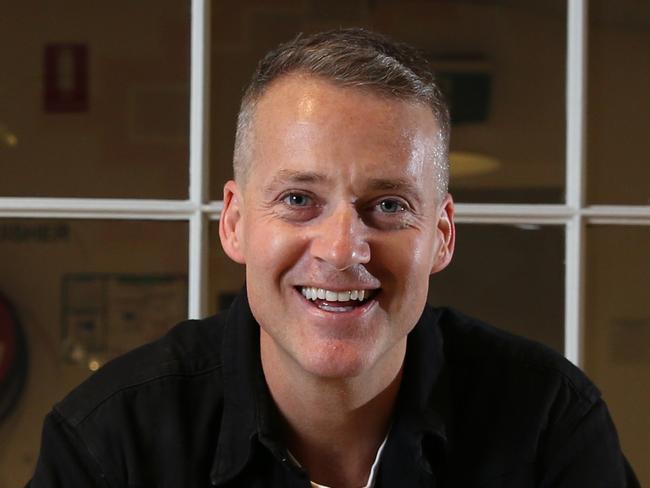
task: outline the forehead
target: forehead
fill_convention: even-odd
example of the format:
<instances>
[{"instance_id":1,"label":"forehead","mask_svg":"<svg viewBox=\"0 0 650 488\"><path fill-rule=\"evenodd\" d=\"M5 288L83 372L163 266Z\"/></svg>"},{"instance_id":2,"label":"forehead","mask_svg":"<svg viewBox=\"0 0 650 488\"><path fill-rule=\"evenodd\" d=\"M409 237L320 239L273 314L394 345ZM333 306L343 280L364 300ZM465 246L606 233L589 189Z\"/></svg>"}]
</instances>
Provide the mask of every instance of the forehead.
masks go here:
<instances>
[{"instance_id":1,"label":"forehead","mask_svg":"<svg viewBox=\"0 0 650 488\"><path fill-rule=\"evenodd\" d=\"M313 122L323 123L327 118L329 122L345 122L351 124L355 122L365 122L369 116L380 116L374 122L373 127L379 131L400 132L405 136L412 135L416 132L429 132L433 135L437 135L439 128L431 109L426 104L387 96L371 89L341 86L329 80L311 75L290 74L274 80L257 102L255 118L256 128L267 129L281 122L308 123Z\"/></svg>"},{"instance_id":2,"label":"forehead","mask_svg":"<svg viewBox=\"0 0 650 488\"><path fill-rule=\"evenodd\" d=\"M304 170L314 172L346 172L351 179L357 173L388 176L393 172L397 178L408 175L418 179L429 165L432 171L439 143L439 127L429 107L425 105L388 97L354 87L343 87L313 76L289 75L274 82L257 103L253 126L254 133L252 150L253 174L263 175L269 172Z\"/></svg>"}]
</instances>

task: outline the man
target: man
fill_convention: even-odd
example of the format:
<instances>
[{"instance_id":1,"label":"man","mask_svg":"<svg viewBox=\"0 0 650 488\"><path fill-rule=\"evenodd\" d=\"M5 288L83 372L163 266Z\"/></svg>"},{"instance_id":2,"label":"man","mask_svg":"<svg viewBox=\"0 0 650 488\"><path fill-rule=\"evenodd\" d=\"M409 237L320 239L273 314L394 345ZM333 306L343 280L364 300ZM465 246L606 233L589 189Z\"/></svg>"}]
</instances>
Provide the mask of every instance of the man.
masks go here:
<instances>
[{"instance_id":1,"label":"man","mask_svg":"<svg viewBox=\"0 0 650 488\"><path fill-rule=\"evenodd\" d=\"M296 39L263 58L241 104L234 160L235 180L225 184L220 236L225 253L246 267L246 288L227 313L201 321L186 321L160 340L112 362L58 405L45 421L42 452L31 486L127 486L330 487L625 487L636 483L622 454L606 408L595 387L570 363L542 346L504 334L456 312L426 306L429 275L447 267L454 250L453 201L447 192L449 115L427 65L414 50L367 31L349 29Z\"/></svg>"}]
</instances>

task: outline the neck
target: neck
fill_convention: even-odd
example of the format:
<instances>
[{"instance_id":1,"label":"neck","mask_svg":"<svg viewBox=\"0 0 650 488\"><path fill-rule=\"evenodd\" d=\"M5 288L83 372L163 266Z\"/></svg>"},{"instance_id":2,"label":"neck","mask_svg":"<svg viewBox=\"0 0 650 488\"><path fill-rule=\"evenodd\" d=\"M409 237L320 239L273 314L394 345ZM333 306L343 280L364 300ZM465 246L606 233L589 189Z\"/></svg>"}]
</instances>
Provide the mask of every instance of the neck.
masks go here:
<instances>
[{"instance_id":1,"label":"neck","mask_svg":"<svg viewBox=\"0 0 650 488\"><path fill-rule=\"evenodd\" d=\"M279 361L264 343L262 336L262 365L269 389L284 421L285 439L288 448L309 474L312 481L329 486L358 488L365 485L377 452L389 429L393 410L400 384L406 344L400 344L382 363L372 370L352 378L322 378L306 372L296 364Z\"/></svg>"}]
</instances>

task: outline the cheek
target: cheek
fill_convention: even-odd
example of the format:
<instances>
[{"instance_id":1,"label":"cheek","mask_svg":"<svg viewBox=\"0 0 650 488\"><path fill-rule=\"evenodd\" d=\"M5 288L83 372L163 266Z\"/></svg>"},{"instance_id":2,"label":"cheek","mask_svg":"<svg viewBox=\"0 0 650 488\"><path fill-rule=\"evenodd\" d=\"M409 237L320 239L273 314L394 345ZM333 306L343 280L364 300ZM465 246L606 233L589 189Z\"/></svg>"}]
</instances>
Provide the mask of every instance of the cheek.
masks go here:
<instances>
[{"instance_id":1,"label":"cheek","mask_svg":"<svg viewBox=\"0 0 650 488\"><path fill-rule=\"evenodd\" d=\"M416 299L426 297L430 272L432 266L434 246L431 237L413 230L413 233L396 233L376 243L373 247L373 255L376 273L383 276L378 276L386 286L390 286L396 293L408 293L409 297Z\"/></svg>"},{"instance_id":2,"label":"cheek","mask_svg":"<svg viewBox=\"0 0 650 488\"><path fill-rule=\"evenodd\" d=\"M382 273L379 277L386 292L380 301L380 305L390 326L390 333L393 338L400 338L409 333L417 322L426 303L427 298L432 258L431 239L417 233L399 233L389 239L384 239L376 245L374 256L377 260L375 266L371 272Z\"/></svg>"},{"instance_id":3,"label":"cheek","mask_svg":"<svg viewBox=\"0 0 650 488\"><path fill-rule=\"evenodd\" d=\"M299 258L304 247L303 240L295 228L287 228L288 226L276 223L271 224L258 221L247 229L246 255L247 279L250 283L256 280L273 280L281 276L294 265Z\"/></svg>"}]
</instances>

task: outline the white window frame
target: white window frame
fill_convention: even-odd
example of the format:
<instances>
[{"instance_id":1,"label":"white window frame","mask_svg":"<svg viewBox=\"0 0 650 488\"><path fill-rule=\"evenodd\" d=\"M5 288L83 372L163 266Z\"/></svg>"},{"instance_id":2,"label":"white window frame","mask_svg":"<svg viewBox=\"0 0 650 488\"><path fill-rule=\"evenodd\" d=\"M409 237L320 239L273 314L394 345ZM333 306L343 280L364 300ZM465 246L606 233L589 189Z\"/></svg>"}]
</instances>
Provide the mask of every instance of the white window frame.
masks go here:
<instances>
[{"instance_id":1,"label":"white window frame","mask_svg":"<svg viewBox=\"0 0 650 488\"><path fill-rule=\"evenodd\" d=\"M565 356L577 365L583 362L583 334L585 283L585 225L650 225L650 206L586 205L585 197L586 161L586 120L587 0L568 0L567 33L566 105L566 203L559 204L456 204L456 219L457 223L486 224L542 224L561 225L565 227ZM188 312L190 318L198 318L207 314L208 230L209 220L219 220L223 201L209 201L209 141L210 49L210 0L192 0L191 53L190 148L189 166L190 176L189 199L184 200L0 197L0 217L30 218L101 219L189 221Z\"/></svg>"}]
</instances>

